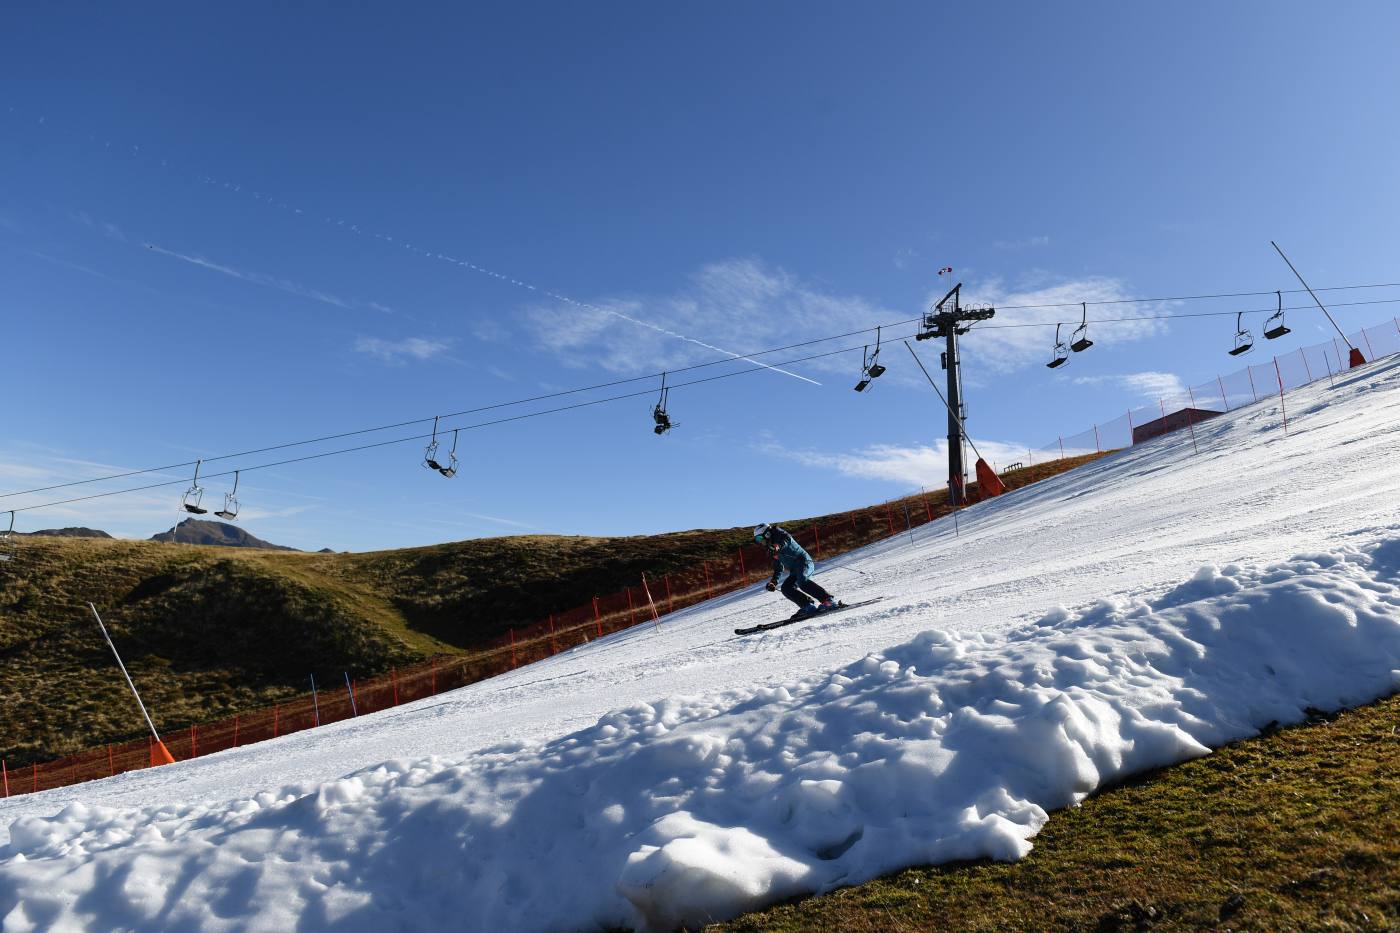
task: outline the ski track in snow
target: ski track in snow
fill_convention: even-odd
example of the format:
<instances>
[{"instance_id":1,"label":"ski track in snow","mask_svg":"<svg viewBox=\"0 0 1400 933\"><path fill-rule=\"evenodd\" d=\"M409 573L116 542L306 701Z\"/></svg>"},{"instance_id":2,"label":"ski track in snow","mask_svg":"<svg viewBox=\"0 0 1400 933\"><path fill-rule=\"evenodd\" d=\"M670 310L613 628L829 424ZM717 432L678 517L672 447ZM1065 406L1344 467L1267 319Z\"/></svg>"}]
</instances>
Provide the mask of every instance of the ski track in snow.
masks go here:
<instances>
[{"instance_id":1,"label":"ski track in snow","mask_svg":"<svg viewBox=\"0 0 1400 933\"><path fill-rule=\"evenodd\" d=\"M1199 456L1181 431L963 512L957 538L946 519L823 565L825 585L848 601L884 594L882 603L743 638L731 629L786 612L784 600L750 589L573 650L506 676L393 710L189 762L0 802L0 929L592 929L609 925L662 929L724 917L802 892L827 890L912 864L976 857L1021 858L1050 812L1134 772L1181 760L1316 708L1355 705L1400 688L1400 437L1400 360L1288 395L1290 435L1282 433L1276 398L1196 426Z\"/></svg>"}]
</instances>

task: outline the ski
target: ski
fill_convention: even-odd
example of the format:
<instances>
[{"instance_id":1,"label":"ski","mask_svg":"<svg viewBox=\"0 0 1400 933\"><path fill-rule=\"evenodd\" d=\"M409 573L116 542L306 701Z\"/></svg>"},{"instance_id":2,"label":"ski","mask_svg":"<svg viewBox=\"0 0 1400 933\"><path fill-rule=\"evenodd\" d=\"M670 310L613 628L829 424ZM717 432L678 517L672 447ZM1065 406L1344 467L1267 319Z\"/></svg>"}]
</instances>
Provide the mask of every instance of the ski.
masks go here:
<instances>
[{"instance_id":1,"label":"ski","mask_svg":"<svg viewBox=\"0 0 1400 933\"><path fill-rule=\"evenodd\" d=\"M882 600L884 596L881 596L848 604L843 603L834 608L806 616L794 617L777 621L744 628L738 628L734 630L736 635L746 635L770 630L807 620L825 617L845 610L867 606Z\"/></svg>"}]
</instances>

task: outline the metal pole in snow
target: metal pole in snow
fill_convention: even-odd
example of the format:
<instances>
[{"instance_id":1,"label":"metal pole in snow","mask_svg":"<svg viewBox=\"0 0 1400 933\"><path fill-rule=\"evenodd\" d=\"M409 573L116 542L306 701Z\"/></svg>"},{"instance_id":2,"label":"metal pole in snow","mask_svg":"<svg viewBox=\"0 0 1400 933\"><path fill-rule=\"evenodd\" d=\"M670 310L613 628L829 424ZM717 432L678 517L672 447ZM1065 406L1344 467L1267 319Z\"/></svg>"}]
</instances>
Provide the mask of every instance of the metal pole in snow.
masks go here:
<instances>
[{"instance_id":1,"label":"metal pole in snow","mask_svg":"<svg viewBox=\"0 0 1400 933\"><path fill-rule=\"evenodd\" d=\"M314 723L316 727L320 727L318 697L313 673L309 675L313 701Z\"/></svg>"},{"instance_id":2,"label":"metal pole in snow","mask_svg":"<svg viewBox=\"0 0 1400 933\"><path fill-rule=\"evenodd\" d=\"M1228 401L1223 384L1223 380L1218 374L1217 378L1218 384L1220 388L1222 397L1222 402L1226 412L1230 411Z\"/></svg>"},{"instance_id":3,"label":"metal pole in snow","mask_svg":"<svg viewBox=\"0 0 1400 933\"><path fill-rule=\"evenodd\" d=\"M354 693L350 678L348 676L348 672L343 672L346 684L347 692L352 708L352 716L358 717L358 715Z\"/></svg>"},{"instance_id":4,"label":"metal pole in snow","mask_svg":"<svg viewBox=\"0 0 1400 933\"><path fill-rule=\"evenodd\" d=\"M1280 394L1281 410L1284 430L1287 435L1288 432L1286 413L1286 406L1284 402L1284 388L1278 363L1277 356L1274 359L1276 370L1276 376L1278 380Z\"/></svg>"},{"instance_id":5,"label":"metal pole in snow","mask_svg":"<svg viewBox=\"0 0 1400 933\"><path fill-rule=\"evenodd\" d=\"M1314 300L1317 305L1341 336L1343 340L1347 342L1349 348L1354 348L1346 336L1306 282L1275 241L1270 242Z\"/></svg>"},{"instance_id":6,"label":"metal pole in snow","mask_svg":"<svg viewBox=\"0 0 1400 933\"><path fill-rule=\"evenodd\" d=\"M116 649L94 604L89 602L90 609L92 610L101 630L104 639L111 649L124 676L153 735L157 742L161 741L135 686Z\"/></svg>"},{"instance_id":7,"label":"metal pole in snow","mask_svg":"<svg viewBox=\"0 0 1400 933\"><path fill-rule=\"evenodd\" d=\"M1193 421L1195 406L1193 389L1188 386L1188 391L1191 403L1191 407L1187 415L1188 426L1193 445L1193 451L1199 455L1199 451L1194 433Z\"/></svg>"},{"instance_id":8,"label":"metal pole in snow","mask_svg":"<svg viewBox=\"0 0 1400 933\"><path fill-rule=\"evenodd\" d=\"M645 594L653 616L654 626L654 631L659 631L659 614L656 607L649 589L649 585L644 571L642 572L642 580Z\"/></svg>"}]
</instances>

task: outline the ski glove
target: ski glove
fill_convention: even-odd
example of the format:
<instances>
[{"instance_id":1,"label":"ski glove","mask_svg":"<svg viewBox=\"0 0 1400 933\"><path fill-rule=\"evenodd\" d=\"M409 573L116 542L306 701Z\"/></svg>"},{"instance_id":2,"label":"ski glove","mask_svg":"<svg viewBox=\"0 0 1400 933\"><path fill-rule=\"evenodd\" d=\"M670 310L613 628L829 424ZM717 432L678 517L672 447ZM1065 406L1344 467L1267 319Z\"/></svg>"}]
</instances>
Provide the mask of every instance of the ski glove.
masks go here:
<instances>
[{"instance_id":1,"label":"ski glove","mask_svg":"<svg viewBox=\"0 0 1400 933\"><path fill-rule=\"evenodd\" d=\"M766 589L770 592L776 591L777 587L777 581L770 580L766 585Z\"/></svg>"}]
</instances>

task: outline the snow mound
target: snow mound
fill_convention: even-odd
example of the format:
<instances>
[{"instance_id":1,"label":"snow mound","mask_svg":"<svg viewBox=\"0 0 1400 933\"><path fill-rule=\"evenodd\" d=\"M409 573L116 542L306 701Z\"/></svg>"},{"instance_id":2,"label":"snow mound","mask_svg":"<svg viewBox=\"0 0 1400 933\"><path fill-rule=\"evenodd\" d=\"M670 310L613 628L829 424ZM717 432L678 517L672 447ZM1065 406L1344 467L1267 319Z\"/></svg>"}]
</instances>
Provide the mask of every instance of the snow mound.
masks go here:
<instances>
[{"instance_id":1,"label":"snow mound","mask_svg":"<svg viewBox=\"0 0 1400 933\"><path fill-rule=\"evenodd\" d=\"M405 928L550 930L629 926L660 930L722 918L803 892L820 892L913 864L983 857L1010 860L1025 856L1048 814L1128 775L1206 753L1213 746L1255 734L1268 722L1298 722L1309 707L1329 709L1366 702L1400 688L1400 538L1385 538L1258 567L1209 566L1154 600L1105 600L1079 611L1060 609L1007 634L956 634L935 629L837 670L767 687L634 706L606 715L590 728L544 745L503 744L463 759L393 760L333 782L289 787L238 801L121 809L72 804L52 818L20 817L0 853L0 924L6 932L39 928L263 930Z\"/></svg>"}]
</instances>

